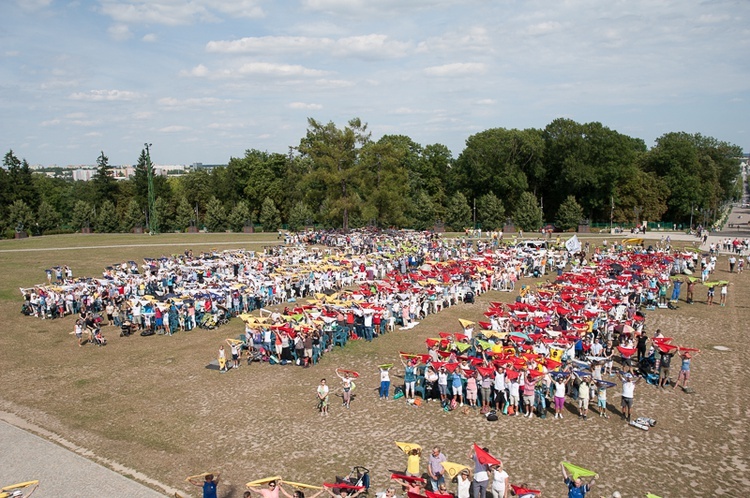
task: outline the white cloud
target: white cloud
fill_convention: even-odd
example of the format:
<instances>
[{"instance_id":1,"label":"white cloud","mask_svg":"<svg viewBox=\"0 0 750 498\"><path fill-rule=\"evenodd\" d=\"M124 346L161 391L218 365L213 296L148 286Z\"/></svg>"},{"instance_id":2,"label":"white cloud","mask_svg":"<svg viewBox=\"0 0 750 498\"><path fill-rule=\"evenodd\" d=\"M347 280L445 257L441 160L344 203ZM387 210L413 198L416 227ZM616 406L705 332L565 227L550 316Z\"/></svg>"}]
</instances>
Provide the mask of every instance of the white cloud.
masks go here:
<instances>
[{"instance_id":1,"label":"white cloud","mask_svg":"<svg viewBox=\"0 0 750 498\"><path fill-rule=\"evenodd\" d=\"M497 100L493 99L483 99L476 101L476 104L481 105L493 105L497 103Z\"/></svg>"},{"instance_id":2,"label":"white cloud","mask_svg":"<svg viewBox=\"0 0 750 498\"><path fill-rule=\"evenodd\" d=\"M17 57L20 55L20 51L16 50L10 50L12 51L7 51L2 54L6 57Z\"/></svg>"},{"instance_id":3,"label":"white cloud","mask_svg":"<svg viewBox=\"0 0 750 498\"><path fill-rule=\"evenodd\" d=\"M133 35L128 26L123 24L116 24L108 28L108 32L111 38L117 41L124 41L131 38Z\"/></svg>"},{"instance_id":4,"label":"white cloud","mask_svg":"<svg viewBox=\"0 0 750 498\"><path fill-rule=\"evenodd\" d=\"M140 25L149 24L158 24L170 26L190 25L199 22L215 23L221 20L222 14L234 18L260 18L265 15L257 0L163 0L158 1L142 0L101 0L100 12L119 23Z\"/></svg>"},{"instance_id":5,"label":"white cloud","mask_svg":"<svg viewBox=\"0 0 750 498\"><path fill-rule=\"evenodd\" d=\"M42 121L40 124L45 127L51 126L55 126L60 124L62 122L58 119L52 119L50 120Z\"/></svg>"},{"instance_id":6,"label":"white cloud","mask_svg":"<svg viewBox=\"0 0 750 498\"><path fill-rule=\"evenodd\" d=\"M42 9L48 7L52 2L52 0L16 0L16 3L23 9L27 11L34 11Z\"/></svg>"},{"instance_id":7,"label":"white cloud","mask_svg":"<svg viewBox=\"0 0 750 498\"><path fill-rule=\"evenodd\" d=\"M180 74L181 76L185 76L204 77L209 75L209 71L207 67L200 63L199 65L187 71L181 71Z\"/></svg>"},{"instance_id":8,"label":"white cloud","mask_svg":"<svg viewBox=\"0 0 750 498\"><path fill-rule=\"evenodd\" d=\"M524 30L525 34L531 35L531 36L544 35L561 31L562 29L562 24L558 22L554 21L546 21L540 23L534 24L529 26Z\"/></svg>"},{"instance_id":9,"label":"white cloud","mask_svg":"<svg viewBox=\"0 0 750 498\"><path fill-rule=\"evenodd\" d=\"M244 64L237 69L236 73L244 75L256 75L280 77L298 76L307 77L323 76L328 73L322 70L310 69L300 65L282 64L263 62L253 62Z\"/></svg>"},{"instance_id":10,"label":"white cloud","mask_svg":"<svg viewBox=\"0 0 750 498\"><path fill-rule=\"evenodd\" d=\"M299 54L328 53L337 57L391 58L406 56L411 48L411 43L394 40L383 34L370 34L368 35L354 36L335 39L324 37L284 36L248 37L230 41L223 40L207 42L206 51L210 53L218 53L248 55L261 54L265 55L274 54Z\"/></svg>"},{"instance_id":11,"label":"white cloud","mask_svg":"<svg viewBox=\"0 0 750 498\"><path fill-rule=\"evenodd\" d=\"M95 102L102 101L129 101L136 100L142 96L138 93L130 91L112 90L92 90L88 92L78 92L74 93L69 96L70 100L89 101Z\"/></svg>"},{"instance_id":12,"label":"white cloud","mask_svg":"<svg viewBox=\"0 0 750 498\"><path fill-rule=\"evenodd\" d=\"M319 104L309 103L297 102L293 102L288 104L289 109L302 110L319 110L323 108L323 106Z\"/></svg>"},{"instance_id":13,"label":"white cloud","mask_svg":"<svg viewBox=\"0 0 750 498\"><path fill-rule=\"evenodd\" d=\"M486 71L486 65L483 63L452 63L443 65L429 67L424 69L425 74L432 76L438 76L442 77L451 76L459 76L481 74Z\"/></svg>"},{"instance_id":14,"label":"white cloud","mask_svg":"<svg viewBox=\"0 0 750 498\"><path fill-rule=\"evenodd\" d=\"M181 132L190 130L191 128L187 126L179 125L173 125L169 126L163 127L158 130L159 132L170 133Z\"/></svg>"},{"instance_id":15,"label":"white cloud","mask_svg":"<svg viewBox=\"0 0 750 498\"><path fill-rule=\"evenodd\" d=\"M90 132L85 134L84 136L87 137L99 137L103 136L103 133L94 131L95 132Z\"/></svg>"},{"instance_id":16,"label":"white cloud","mask_svg":"<svg viewBox=\"0 0 750 498\"><path fill-rule=\"evenodd\" d=\"M230 103L232 100L211 97L193 98L179 99L171 97L166 97L158 100L157 104L163 107L176 109L177 107L182 109L189 108L202 107Z\"/></svg>"},{"instance_id":17,"label":"white cloud","mask_svg":"<svg viewBox=\"0 0 750 498\"><path fill-rule=\"evenodd\" d=\"M140 39L144 42L151 43L157 41L157 35L153 33L149 33L145 35Z\"/></svg>"}]
</instances>

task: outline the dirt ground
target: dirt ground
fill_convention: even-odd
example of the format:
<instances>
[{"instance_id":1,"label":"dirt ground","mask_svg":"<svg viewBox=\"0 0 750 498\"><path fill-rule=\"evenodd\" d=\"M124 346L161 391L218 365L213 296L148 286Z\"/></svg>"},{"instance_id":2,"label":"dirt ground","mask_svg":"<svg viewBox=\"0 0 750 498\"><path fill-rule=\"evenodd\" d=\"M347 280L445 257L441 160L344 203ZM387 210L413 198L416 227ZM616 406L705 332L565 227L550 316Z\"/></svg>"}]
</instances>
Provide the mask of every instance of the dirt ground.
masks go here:
<instances>
[{"instance_id":1,"label":"dirt ground","mask_svg":"<svg viewBox=\"0 0 750 498\"><path fill-rule=\"evenodd\" d=\"M695 394L659 389L641 382L636 388L634 415L655 418L659 423L648 433L629 426L619 416L619 387L609 392L611 419L579 420L569 404L563 420L501 416L498 422L488 422L477 413L443 412L436 402L413 408L402 400L378 401L378 364L398 361L398 351L424 352L424 340L442 331L459 332L458 318L481 319L489 301L509 301L514 297L504 293L486 293L472 305L460 305L431 316L409 331L396 331L369 343L354 341L325 355L320 364L307 369L255 363L224 374L206 368L223 340L243 331L238 319L214 331L199 330L168 336L120 338L114 328L104 330L109 346L79 348L72 334L73 319L46 321L21 316L19 286L42 282L44 267L73 262L76 275L98 275L108 262L160 255L158 248L78 249L63 253L0 253L0 269L6 277L0 288L0 314L6 318L0 333L0 357L4 366L0 391L1 408L62 437L89 452L92 459L105 458L135 470L187 495L197 493L183 481L186 475L207 471L222 471L221 497L241 497L245 481L281 473L286 479L317 484L347 473L356 464L371 470L373 491L386 487L391 470L404 470L407 460L393 442L397 440L442 447L449 460L467 464L470 446L475 441L503 460L512 483L526 482L549 496L566 496L558 465L563 459L598 472L601 476L591 496L608 496L616 489L625 497L643 497L647 491L665 497L750 496L748 436L749 399L741 393L748 384L747 329L749 276L726 273L726 257L721 257L716 277L731 281L728 307L705 306L705 288L697 287L697 304L679 303L679 310L648 311L646 325L650 336L658 328L681 344L698 347L703 351L694 361L691 382ZM324 376L337 395L342 391L333 371L337 367L357 370L362 374L351 409L344 409L334 395L329 417L321 417L315 409L315 388ZM393 383L397 385L404 370L396 368Z\"/></svg>"}]
</instances>

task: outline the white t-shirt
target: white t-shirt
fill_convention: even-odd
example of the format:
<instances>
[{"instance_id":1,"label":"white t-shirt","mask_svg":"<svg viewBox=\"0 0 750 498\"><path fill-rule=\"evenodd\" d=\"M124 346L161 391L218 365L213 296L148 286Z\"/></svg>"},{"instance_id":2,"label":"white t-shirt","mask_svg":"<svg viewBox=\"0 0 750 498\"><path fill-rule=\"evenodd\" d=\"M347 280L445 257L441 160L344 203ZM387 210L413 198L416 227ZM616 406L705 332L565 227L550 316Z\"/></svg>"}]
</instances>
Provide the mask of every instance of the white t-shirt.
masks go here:
<instances>
[{"instance_id":1,"label":"white t-shirt","mask_svg":"<svg viewBox=\"0 0 750 498\"><path fill-rule=\"evenodd\" d=\"M381 382L388 382L390 381L389 370L385 369L381 369L380 372L380 378Z\"/></svg>"},{"instance_id":2,"label":"white t-shirt","mask_svg":"<svg viewBox=\"0 0 750 498\"><path fill-rule=\"evenodd\" d=\"M468 479L462 479L459 477L457 484L457 498L470 498L470 492L471 480L467 478Z\"/></svg>"},{"instance_id":3,"label":"white t-shirt","mask_svg":"<svg viewBox=\"0 0 750 498\"><path fill-rule=\"evenodd\" d=\"M631 398L633 398L635 385L635 382L631 381L624 381L622 387L622 397Z\"/></svg>"},{"instance_id":4,"label":"white t-shirt","mask_svg":"<svg viewBox=\"0 0 750 498\"><path fill-rule=\"evenodd\" d=\"M554 384L555 388L555 392L554 396L558 398L564 398L565 396L566 388L566 384L561 382L555 382Z\"/></svg>"},{"instance_id":5,"label":"white t-shirt","mask_svg":"<svg viewBox=\"0 0 750 498\"><path fill-rule=\"evenodd\" d=\"M500 471L495 470L493 474L492 490L499 496L504 497L506 480L509 476L504 470Z\"/></svg>"},{"instance_id":6,"label":"white t-shirt","mask_svg":"<svg viewBox=\"0 0 750 498\"><path fill-rule=\"evenodd\" d=\"M448 377L447 372L442 371L438 371L438 384L441 385L447 385L448 379Z\"/></svg>"}]
</instances>

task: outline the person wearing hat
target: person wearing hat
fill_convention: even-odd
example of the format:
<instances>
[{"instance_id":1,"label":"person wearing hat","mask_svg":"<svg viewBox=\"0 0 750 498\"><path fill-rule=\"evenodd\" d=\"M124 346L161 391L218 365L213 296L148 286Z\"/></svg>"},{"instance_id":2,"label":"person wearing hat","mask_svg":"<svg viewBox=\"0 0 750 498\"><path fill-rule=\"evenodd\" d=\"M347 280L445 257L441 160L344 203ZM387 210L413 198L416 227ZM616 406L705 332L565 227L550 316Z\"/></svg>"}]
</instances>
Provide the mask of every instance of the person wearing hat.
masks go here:
<instances>
[{"instance_id":1,"label":"person wearing hat","mask_svg":"<svg viewBox=\"0 0 750 498\"><path fill-rule=\"evenodd\" d=\"M457 477L457 489L456 498L470 498L471 482L469 469L463 469Z\"/></svg>"},{"instance_id":2,"label":"person wearing hat","mask_svg":"<svg viewBox=\"0 0 750 498\"><path fill-rule=\"evenodd\" d=\"M568 488L568 498L585 498L586 495L594 485L599 476L596 474L586 485L580 477L576 478L572 478L568 476L565 466L561 464L564 481Z\"/></svg>"}]
</instances>

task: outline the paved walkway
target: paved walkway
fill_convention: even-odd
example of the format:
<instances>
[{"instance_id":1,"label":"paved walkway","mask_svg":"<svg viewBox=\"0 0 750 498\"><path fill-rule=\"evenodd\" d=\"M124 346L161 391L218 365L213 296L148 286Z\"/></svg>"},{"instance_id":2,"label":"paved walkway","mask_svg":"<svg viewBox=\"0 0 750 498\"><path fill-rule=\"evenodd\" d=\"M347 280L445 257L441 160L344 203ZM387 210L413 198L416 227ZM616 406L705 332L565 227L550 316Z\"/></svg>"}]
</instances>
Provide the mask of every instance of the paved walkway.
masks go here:
<instances>
[{"instance_id":1,"label":"paved walkway","mask_svg":"<svg viewBox=\"0 0 750 498\"><path fill-rule=\"evenodd\" d=\"M37 498L52 497L56 498L74 496L78 498L126 497L131 498L155 498L168 496L151 489L116 472L89 460L61 446L12 425L4 421L0 421L0 440L2 444L0 451L0 486L33 480L39 480L41 484L33 496Z\"/></svg>"}]
</instances>

